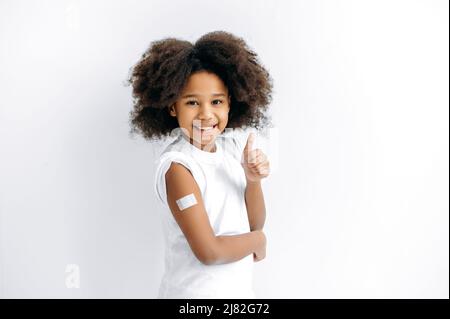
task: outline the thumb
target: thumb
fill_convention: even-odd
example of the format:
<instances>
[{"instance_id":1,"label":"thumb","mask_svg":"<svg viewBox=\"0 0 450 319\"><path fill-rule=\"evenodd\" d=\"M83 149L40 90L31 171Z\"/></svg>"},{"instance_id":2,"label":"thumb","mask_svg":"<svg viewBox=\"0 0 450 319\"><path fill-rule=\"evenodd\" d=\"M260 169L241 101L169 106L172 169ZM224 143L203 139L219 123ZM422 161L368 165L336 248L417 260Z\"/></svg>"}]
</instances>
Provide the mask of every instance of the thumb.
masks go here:
<instances>
[{"instance_id":1,"label":"thumb","mask_svg":"<svg viewBox=\"0 0 450 319\"><path fill-rule=\"evenodd\" d=\"M247 141L245 147L246 150L251 151L253 148L255 138L255 134L252 132L250 133L249 133Z\"/></svg>"},{"instance_id":2,"label":"thumb","mask_svg":"<svg viewBox=\"0 0 450 319\"><path fill-rule=\"evenodd\" d=\"M252 131L248 136L248 138L246 144L244 148L243 153L244 158L247 158L250 152L253 148L254 143L255 139L255 135Z\"/></svg>"}]
</instances>

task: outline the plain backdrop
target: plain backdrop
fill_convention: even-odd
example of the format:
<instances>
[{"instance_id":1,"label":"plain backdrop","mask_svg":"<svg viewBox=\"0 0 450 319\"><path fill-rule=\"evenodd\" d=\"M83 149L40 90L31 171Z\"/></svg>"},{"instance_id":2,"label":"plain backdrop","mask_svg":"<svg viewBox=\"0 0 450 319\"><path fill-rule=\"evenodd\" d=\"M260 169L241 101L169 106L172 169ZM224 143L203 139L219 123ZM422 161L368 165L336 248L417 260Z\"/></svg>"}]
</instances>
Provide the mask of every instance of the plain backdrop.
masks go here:
<instances>
[{"instance_id":1,"label":"plain backdrop","mask_svg":"<svg viewBox=\"0 0 450 319\"><path fill-rule=\"evenodd\" d=\"M0 296L4 298L155 298L163 269L163 238L156 197L153 191L154 163L162 146L129 134L129 112L132 106L131 87L124 85L131 69L152 41L172 36L193 42L208 31L225 30L243 38L256 53L275 81L270 112L274 126L264 144L273 164L271 175L263 181L267 215L265 230L268 240L266 259L255 265L254 289L260 298L449 298L449 1L315 1L198 1L0 1Z\"/></svg>"}]
</instances>

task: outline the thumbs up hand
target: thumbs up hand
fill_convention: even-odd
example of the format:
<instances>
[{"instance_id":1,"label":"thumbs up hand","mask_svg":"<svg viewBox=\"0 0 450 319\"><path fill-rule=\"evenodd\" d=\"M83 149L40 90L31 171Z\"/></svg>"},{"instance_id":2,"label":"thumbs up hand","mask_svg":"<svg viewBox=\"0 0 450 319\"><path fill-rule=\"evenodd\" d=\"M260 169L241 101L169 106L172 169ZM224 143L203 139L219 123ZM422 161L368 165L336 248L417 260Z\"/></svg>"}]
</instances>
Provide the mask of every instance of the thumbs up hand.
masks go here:
<instances>
[{"instance_id":1,"label":"thumbs up hand","mask_svg":"<svg viewBox=\"0 0 450 319\"><path fill-rule=\"evenodd\" d=\"M270 165L266 155L259 149L253 149L253 145L255 140L255 135L252 131L248 137L247 142L243 151L241 163L242 167L243 166L247 181L248 182L259 182L263 178L268 177L270 170Z\"/></svg>"}]
</instances>

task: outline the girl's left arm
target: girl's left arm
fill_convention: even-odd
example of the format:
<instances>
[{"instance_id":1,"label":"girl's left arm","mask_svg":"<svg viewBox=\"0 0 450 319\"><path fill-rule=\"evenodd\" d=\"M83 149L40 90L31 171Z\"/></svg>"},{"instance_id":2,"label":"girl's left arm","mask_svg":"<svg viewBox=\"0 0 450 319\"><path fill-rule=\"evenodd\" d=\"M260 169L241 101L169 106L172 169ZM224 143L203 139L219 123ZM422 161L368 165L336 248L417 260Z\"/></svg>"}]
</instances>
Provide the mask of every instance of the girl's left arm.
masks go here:
<instances>
[{"instance_id":1,"label":"girl's left arm","mask_svg":"<svg viewBox=\"0 0 450 319\"><path fill-rule=\"evenodd\" d=\"M245 199L250 227L251 231L258 230L262 230L265 222L266 212L263 193L261 185L261 180L269 175L270 169L270 164L266 155L259 149L253 149L253 145L255 137L254 133L250 133L243 151L242 161L241 163L245 173L247 183L245 193Z\"/></svg>"}]
</instances>

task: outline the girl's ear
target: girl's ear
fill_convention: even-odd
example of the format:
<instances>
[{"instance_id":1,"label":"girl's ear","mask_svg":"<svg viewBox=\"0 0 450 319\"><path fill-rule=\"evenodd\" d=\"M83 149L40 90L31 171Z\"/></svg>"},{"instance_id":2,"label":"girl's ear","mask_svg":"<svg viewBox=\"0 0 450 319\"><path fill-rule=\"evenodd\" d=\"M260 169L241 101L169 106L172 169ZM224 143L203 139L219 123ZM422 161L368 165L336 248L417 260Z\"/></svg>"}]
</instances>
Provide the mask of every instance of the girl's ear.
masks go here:
<instances>
[{"instance_id":1,"label":"girl's ear","mask_svg":"<svg viewBox=\"0 0 450 319\"><path fill-rule=\"evenodd\" d=\"M176 117L176 113L175 104L174 104L170 106L169 109L169 114L174 117Z\"/></svg>"}]
</instances>

